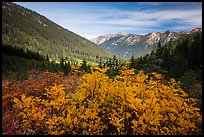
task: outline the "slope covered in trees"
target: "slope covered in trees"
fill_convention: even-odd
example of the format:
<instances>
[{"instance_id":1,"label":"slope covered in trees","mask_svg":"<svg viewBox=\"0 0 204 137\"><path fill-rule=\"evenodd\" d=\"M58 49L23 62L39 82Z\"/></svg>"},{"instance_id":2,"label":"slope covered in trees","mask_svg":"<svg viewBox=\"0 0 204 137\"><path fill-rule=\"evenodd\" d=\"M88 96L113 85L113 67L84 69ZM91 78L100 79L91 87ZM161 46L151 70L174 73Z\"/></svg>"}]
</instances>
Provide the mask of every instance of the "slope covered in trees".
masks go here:
<instances>
[{"instance_id":1,"label":"slope covered in trees","mask_svg":"<svg viewBox=\"0 0 204 137\"><path fill-rule=\"evenodd\" d=\"M42 16L35 12L25 8L17 5L13 3L7 3L3 2L2 5L2 44L6 46L18 47L26 51L27 50L37 53L45 57L49 56L51 58L55 60L62 58L60 57L71 59L74 61L77 59L82 59L87 57L91 57L95 58L97 56L104 58L112 57L112 55L107 51L101 48L95 44L84 38L70 31L65 29L43 16Z\"/></svg>"},{"instance_id":2,"label":"slope covered in trees","mask_svg":"<svg viewBox=\"0 0 204 137\"><path fill-rule=\"evenodd\" d=\"M162 69L159 70L164 70L165 73L166 71L166 75L177 78L186 71L189 70L198 70L196 71L202 70L202 32L197 32L190 35L186 35L186 36L178 40L173 42L169 42L169 43L162 47L160 46L156 49L150 54L147 54L146 56L138 58L134 60L132 60L133 65L130 67L134 68L141 69L146 69L146 72L155 71L154 69L154 65ZM149 66L145 67L147 66L145 65L151 65Z\"/></svg>"}]
</instances>

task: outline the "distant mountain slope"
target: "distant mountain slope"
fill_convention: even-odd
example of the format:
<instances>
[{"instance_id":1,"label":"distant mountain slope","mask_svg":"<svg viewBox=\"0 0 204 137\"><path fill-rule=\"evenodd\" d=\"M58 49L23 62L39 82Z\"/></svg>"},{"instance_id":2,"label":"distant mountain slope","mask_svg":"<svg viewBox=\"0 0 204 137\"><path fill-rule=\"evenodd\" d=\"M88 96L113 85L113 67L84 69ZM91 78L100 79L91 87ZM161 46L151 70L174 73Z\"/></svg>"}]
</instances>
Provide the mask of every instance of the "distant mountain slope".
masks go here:
<instances>
[{"instance_id":1,"label":"distant mountain slope","mask_svg":"<svg viewBox=\"0 0 204 137\"><path fill-rule=\"evenodd\" d=\"M196 28L191 31L179 32L175 32L168 30L164 32L156 32L150 33L146 35L130 34L120 34L122 33L114 34L109 34L101 36L100 36L97 38L90 40L93 42L99 45L103 48L108 50L113 54L120 57L125 58L130 58L132 54L133 55L136 57L143 56L146 54L151 52L153 48L154 47L159 45L160 43L162 47L163 46L170 41L174 41L191 33L197 32L203 30L200 28Z\"/></svg>"},{"instance_id":2,"label":"distant mountain slope","mask_svg":"<svg viewBox=\"0 0 204 137\"><path fill-rule=\"evenodd\" d=\"M70 31L65 29L41 15L33 11L23 7L17 5L13 3L7 3L3 2L2 5L2 45L11 45L15 47L22 48L25 50L29 50L34 52L38 52L40 54L45 56L49 56L55 59L63 57L72 58L77 58L79 57L83 59L85 57L112 57L112 54L90 41Z\"/></svg>"}]
</instances>

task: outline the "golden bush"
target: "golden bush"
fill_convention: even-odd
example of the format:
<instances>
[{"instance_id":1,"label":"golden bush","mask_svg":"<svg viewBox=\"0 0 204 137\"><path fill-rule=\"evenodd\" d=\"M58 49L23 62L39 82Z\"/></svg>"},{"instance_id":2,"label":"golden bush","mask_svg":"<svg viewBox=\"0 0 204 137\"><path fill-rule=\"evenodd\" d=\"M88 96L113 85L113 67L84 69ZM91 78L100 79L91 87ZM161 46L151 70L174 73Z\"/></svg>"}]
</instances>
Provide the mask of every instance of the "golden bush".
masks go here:
<instances>
[{"instance_id":1,"label":"golden bush","mask_svg":"<svg viewBox=\"0 0 204 137\"><path fill-rule=\"evenodd\" d=\"M179 87L179 83L172 79L168 82L164 81L164 76L156 73L146 74L142 71L137 74L135 74L133 69L127 69L123 68L120 75L115 77L114 79L110 79L105 73L108 68L102 69L96 68L89 74L85 74L82 78L82 83L78 88L76 93L65 93L63 85L55 85L48 88L44 94L47 98L42 98L22 95L20 99L14 97L15 107L21 110L18 116L22 121L22 127L27 135L28 131L27 128L34 130L36 134L51 134L58 135L62 134L103 135L125 135L129 134L138 135L148 135L152 134L165 135L176 135L199 134L202 123L202 117L199 112L200 110L195 107L196 100L192 98L187 98L187 94Z\"/></svg>"}]
</instances>

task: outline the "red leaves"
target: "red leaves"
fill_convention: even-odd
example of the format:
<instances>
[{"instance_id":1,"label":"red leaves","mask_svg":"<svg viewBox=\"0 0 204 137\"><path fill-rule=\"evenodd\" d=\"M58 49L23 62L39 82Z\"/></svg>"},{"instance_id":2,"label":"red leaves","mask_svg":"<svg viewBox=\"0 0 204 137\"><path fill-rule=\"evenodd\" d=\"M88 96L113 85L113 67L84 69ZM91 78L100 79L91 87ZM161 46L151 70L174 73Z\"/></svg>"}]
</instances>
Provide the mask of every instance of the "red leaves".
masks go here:
<instances>
[{"instance_id":1,"label":"red leaves","mask_svg":"<svg viewBox=\"0 0 204 137\"><path fill-rule=\"evenodd\" d=\"M42 72L36 71L37 70L33 70L29 72L29 79L24 81L12 81L14 82L6 81L2 81L2 122L3 120L2 129L3 130L2 134L7 134L11 135L16 134L23 134L23 133L22 129L17 130L16 128L18 128L15 126L21 126L19 125L13 124L17 122L16 116L17 116L19 112L13 106L14 102L13 101L14 97L19 98L23 93L27 96L33 96L42 98L45 97L43 94L45 91L45 89L51 87L49 86L54 86L54 84L60 85L58 84L60 84L64 85L65 89L65 91L70 92L75 92L77 87L80 83L80 78L77 74L73 75L64 76L64 74L62 73L54 73L46 71ZM36 124L39 125L39 123Z\"/></svg>"}]
</instances>

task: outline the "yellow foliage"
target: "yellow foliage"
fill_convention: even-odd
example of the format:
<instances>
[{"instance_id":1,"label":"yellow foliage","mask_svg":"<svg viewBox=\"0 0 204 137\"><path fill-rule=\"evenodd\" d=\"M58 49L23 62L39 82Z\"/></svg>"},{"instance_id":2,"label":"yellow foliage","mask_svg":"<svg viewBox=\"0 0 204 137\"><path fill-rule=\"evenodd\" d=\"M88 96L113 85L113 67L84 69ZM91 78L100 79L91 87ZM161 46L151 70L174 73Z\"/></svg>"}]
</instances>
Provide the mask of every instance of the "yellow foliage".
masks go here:
<instances>
[{"instance_id":1,"label":"yellow foliage","mask_svg":"<svg viewBox=\"0 0 204 137\"><path fill-rule=\"evenodd\" d=\"M139 135L145 135L154 134L163 135L194 134L198 133L199 127L202 123L202 117L198 111L201 111L195 107L196 100L191 98L186 98L187 94L179 87L179 84L172 78L166 85L164 81L163 75L154 73L150 74L144 74L143 70L136 74L135 74L133 69L128 69L124 67L120 75L113 79L110 79L105 73L108 68L102 69L95 67L97 68L91 69L91 74L85 74L82 78L82 83L78 88L76 93L71 93L68 95L65 93L63 85L55 85L47 89L45 93L46 99L42 99L35 97L27 97L22 94L21 99L14 98L15 107L22 109L19 115L23 120L23 124L26 131L26 126L32 128L33 121L35 124L35 131L41 131L43 128L43 133L55 135L68 134L100 135L115 134L124 135L128 134Z\"/></svg>"}]
</instances>

